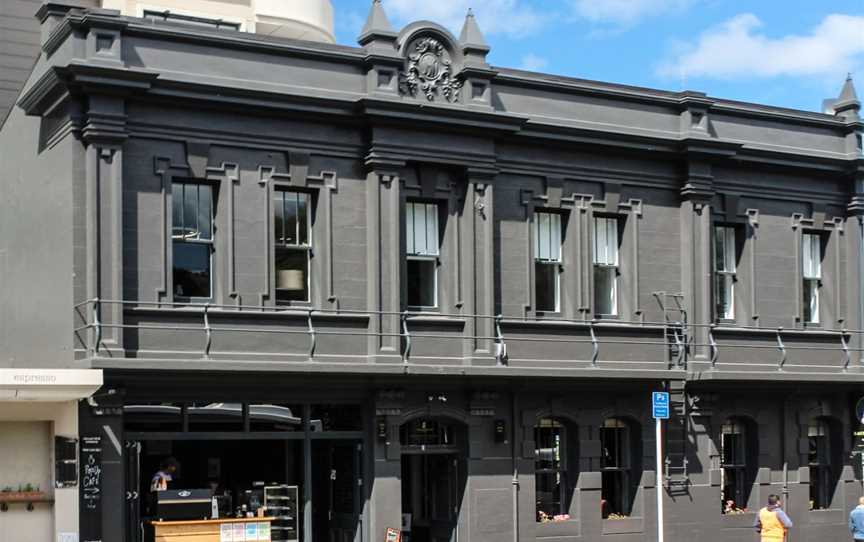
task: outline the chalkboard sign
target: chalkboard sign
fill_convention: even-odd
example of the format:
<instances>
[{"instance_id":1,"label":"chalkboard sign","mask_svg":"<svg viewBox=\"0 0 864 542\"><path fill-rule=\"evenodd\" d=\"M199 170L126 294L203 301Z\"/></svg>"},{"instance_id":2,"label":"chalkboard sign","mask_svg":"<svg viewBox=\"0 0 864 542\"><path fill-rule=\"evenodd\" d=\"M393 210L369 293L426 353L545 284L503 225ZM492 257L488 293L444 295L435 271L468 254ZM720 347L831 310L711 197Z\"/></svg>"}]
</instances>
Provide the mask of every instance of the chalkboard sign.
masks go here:
<instances>
[{"instance_id":1,"label":"chalkboard sign","mask_svg":"<svg viewBox=\"0 0 864 542\"><path fill-rule=\"evenodd\" d=\"M102 441L100 436L85 436L80 439L80 458L79 462L80 474L81 536L82 542L101 542L101 532L102 508L101 504L102 474Z\"/></svg>"}]
</instances>

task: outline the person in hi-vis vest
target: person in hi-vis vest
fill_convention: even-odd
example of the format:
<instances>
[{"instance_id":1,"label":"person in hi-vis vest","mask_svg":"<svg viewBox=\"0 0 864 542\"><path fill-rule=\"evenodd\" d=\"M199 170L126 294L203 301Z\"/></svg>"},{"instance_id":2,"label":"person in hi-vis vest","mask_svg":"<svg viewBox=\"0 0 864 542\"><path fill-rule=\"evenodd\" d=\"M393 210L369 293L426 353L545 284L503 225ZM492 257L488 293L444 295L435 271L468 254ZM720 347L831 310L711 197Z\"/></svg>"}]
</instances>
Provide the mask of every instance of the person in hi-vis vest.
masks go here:
<instances>
[{"instance_id":1,"label":"person in hi-vis vest","mask_svg":"<svg viewBox=\"0 0 864 542\"><path fill-rule=\"evenodd\" d=\"M788 531L793 525L786 513L782 509L782 503L777 495L772 494L768 498L768 505L760 510L757 516L754 526L761 536L761 542L785 542Z\"/></svg>"}]
</instances>

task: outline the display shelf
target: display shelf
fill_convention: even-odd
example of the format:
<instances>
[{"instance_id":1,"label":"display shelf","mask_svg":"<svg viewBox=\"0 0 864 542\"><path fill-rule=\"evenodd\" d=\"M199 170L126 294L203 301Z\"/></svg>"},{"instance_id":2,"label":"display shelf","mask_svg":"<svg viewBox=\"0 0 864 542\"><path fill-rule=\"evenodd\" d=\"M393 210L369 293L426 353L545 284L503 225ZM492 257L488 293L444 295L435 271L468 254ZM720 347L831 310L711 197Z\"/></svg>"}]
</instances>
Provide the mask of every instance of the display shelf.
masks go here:
<instances>
[{"instance_id":1,"label":"display shelf","mask_svg":"<svg viewBox=\"0 0 864 542\"><path fill-rule=\"evenodd\" d=\"M299 526L297 520L297 511L299 495L299 486L283 485L273 485L264 487L264 505L268 513L272 512L271 536L273 542L299 542Z\"/></svg>"}]
</instances>

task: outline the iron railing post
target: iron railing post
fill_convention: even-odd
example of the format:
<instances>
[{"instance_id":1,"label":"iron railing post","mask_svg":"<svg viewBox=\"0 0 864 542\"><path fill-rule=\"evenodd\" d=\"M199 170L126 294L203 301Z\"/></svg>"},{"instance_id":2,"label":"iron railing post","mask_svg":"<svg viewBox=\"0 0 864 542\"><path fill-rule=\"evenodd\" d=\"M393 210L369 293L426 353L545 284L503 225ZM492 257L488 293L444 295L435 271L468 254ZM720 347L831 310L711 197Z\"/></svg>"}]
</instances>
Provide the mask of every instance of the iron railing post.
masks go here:
<instances>
[{"instance_id":1,"label":"iron railing post","mask_svg":"<svg viewBox=\"0 0 864 542\"><path fill-rule=\"evenodd\" d=\"M307 319L308 333L310 338L309 353L309 357L308 355L310 361L314 359L316 349L317 345L317 338L314 326L313 325L313 314L314 310L310 309L307 313Z\"/></svg>"},{"instance_id":2,"label":"iron railing post","mask_svg":"<svg viewBox=\"0 0 864 542\"><path fill-rule=\"evenodd\" d=\"M92 349L94 358L99 356L100 345L102 340L101 309L100 299L97 297L93 299L93 320L95 344L94 344Z\"/></svg>"},{"instance_id":3,"label":"iron railing post","mask_svg":"<svg viewBox=\"0 0 864 542\"><path fill-rule=\"evenodd\" d=\"M403 363L408 363L411 350L411 337L407 326L408 315L407 311L403 311L400 316L401 324L401 337L403 340L404 346L403 344L402 359Z\"/></svg>"},{"instance_id":4,"label":"iron railing post","mask_svg":"<svg viewBox=\"0 0 864 542\"><path fill-rule=\"evenodd\" d=\"M205 360L210 360L210 350L212 342L212 330L210 324L209 317L209 313L210 303L206 303L203 308L203 315L205 335L205 344L203 354Z\"/></svg>"}]
</instances>

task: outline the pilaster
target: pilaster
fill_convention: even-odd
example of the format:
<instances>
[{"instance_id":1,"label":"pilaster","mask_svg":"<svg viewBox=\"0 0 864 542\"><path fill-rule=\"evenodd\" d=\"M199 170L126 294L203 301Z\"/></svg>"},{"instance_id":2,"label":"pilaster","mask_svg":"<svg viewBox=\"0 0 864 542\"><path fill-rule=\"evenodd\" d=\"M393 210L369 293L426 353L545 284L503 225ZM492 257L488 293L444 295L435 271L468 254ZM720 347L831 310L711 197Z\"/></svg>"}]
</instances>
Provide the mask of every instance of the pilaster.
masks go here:
<instances>
[{"instance_id":1,"label":"pilaster","mask_svg":"<svg viewBox=\"0 0 864 542\"><path fill-rule=\"evenodd\" d=\"M367 246L368 308L371 315L370 334L367 353L372 361L398 362L401 356L400 317L402 293L404 286L401 261L401 223L401 184L399 175L393 164L383 165L372 165L366 179L367 195Z\"/></svg>"},{"instance_id":2,"label":"pilaster","mask_svg":"<svg viewBox=\"0 0 864 542\"><path fill-rule=\"evenodd\" d=\"M682 278L682 293L689 323L694 324L692 331L693 340L692 361L696 363L707 363L710 359L710 350L708 346L708 326L712 321L712 298L711 293L712 261L711 254L712 238L711 203L713 196L713 180L711 163L691 156L687 164L686 175L681 192L682 198L681 208Z\"/></svg>"},{"instance_id":3,"label":"pilaster","mask_svg":"<svg viewBox=\"0 0 864 542\"><path fill-rule=\"evenodd\" d=\"M110 356L121 353L123 348L123 336L121 326L123 322L123 306L118 303L106 303L106 301L121 301L123 296L123 148L127 135L125 129L125 104L121 98L93 95L89 99L89 109L85 117L82 137L86 147L85 156L87 276L87 298L100 300L96 307L102 324L100 352Z\"/></svg>"},{"instance_id":4,"label":"pilaster","mask_svg":"<svg viewBox=\"0 0 864 542\"><path fill-rule=\"evenodd\" d=\"M494 363L491 337L494 332L494 273L493 246L493 175L485 171L481 172L468 168L468 189L460 218L463 222L461 248L463 252L462 260L465 264L462 291L466 291L464 313L478 315L467 319L465 331L468 336L483 337L465 341L465 363Z\"/></svg>"},{"instance_id":5,"label":"pilaster","mask_svg":"<svg viewBox=\"0 0 864 542\"><path fill-rule=\"evenodd\" d=\"M846 243L847 255L846 262L847 268L846 272L849 304L846 314L849 329L864 329L864 171L858 170L853 178L850 201L847 207ZM853 357L859 371L864 367L864 336L860 333L853 333L850 337L850 349L857 353Z\"/></svg>"}]
</instances>

